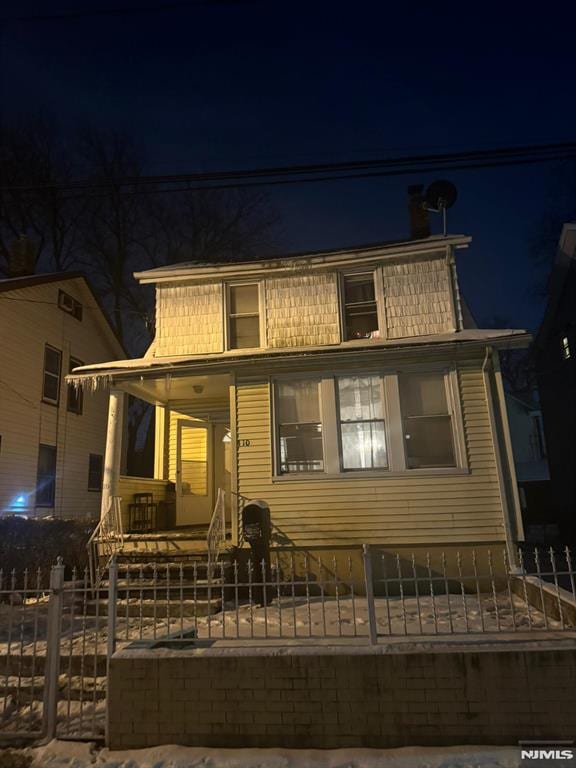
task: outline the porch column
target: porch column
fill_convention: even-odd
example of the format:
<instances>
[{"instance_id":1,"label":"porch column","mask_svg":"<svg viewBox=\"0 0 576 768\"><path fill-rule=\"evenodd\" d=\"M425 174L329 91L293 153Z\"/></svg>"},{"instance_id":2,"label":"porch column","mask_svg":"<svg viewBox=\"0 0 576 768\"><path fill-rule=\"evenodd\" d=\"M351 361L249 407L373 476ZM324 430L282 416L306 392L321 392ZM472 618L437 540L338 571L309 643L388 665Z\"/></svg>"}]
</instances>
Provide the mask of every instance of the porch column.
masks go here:
<instances>
[{"instance_id":1,"label":"porch column","mask_svg":"<svg viewBox=\"0 0 576 768\"><path fill-rule=\"evenodd\" d=\"M108 509L111 497L117 494L118 482L121 470L122 452L122 440L125 409L124 407L125 393L117 389L110 389L107 434L103 476L101 514L101 519Z\"/></svg>"}]
</instances>

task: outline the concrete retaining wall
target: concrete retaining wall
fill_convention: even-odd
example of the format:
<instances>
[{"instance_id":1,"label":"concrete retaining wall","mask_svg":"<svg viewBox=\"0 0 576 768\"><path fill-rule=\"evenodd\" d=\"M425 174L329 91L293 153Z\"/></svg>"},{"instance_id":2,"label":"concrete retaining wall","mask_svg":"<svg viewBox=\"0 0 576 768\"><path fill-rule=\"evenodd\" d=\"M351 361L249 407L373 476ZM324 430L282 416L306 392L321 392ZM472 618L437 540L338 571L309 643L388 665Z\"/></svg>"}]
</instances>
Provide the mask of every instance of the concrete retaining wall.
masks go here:
<instances>
[{"instance_id":1,"label":"concrete retaining wall","mask_svg":"<svg viewBox=\"0 0 576 768\"><path fill-rule=\"evenodd\" d=\"M485 744L513 745L523 739L573 739L576 731L574 692L576 685L576 646L572 640L543 650L542 641L532 650L529 644L509 644L487 649L441 646L425 652L400 646L365 646L258 648L223 647L223 642L209 649L182 651L160 650L129 650L117 653L110 661L108 743L111 748L133 748L172 743L201 746L236 747L240 746L333 748L349 746L392 747L407 745Z\"/></svg>"}]
</instances>

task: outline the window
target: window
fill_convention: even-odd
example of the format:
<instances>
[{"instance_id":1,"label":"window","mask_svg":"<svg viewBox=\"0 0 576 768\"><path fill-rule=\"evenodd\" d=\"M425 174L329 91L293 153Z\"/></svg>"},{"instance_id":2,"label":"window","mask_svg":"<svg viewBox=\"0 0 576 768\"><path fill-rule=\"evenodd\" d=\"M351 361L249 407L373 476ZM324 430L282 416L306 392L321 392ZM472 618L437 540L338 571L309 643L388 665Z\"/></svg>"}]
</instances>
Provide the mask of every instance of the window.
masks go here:
<instances>
[{"instance_id":1,"label":"window","mask_svg":"<svg viewBox=\"0 0 576 768\"><path fill-rule=\"evenodd\" d=\"M96 454L89 454L88 485L88 491L101 491L102 487L103 471L103 456Z\"/></svg>"},{"instance_id":2,"label":"window","mask_svg":"<svg viewBox=\"0 0 576 768\"><path fill-rule=\"evenodd\" d=\"M443 373L402 374L399 378L401 409L403 422L404 442L407 468L451 467L456 465L452 427L452 418L448 408L445 377Z\"/></svg>"},{"instance_id":3,"label":"window","mask_svg":"<svg viewBox=\"0 0 576 768\"><path fill-rule=\"evenodd\" d=\"M58 350L48 345L45 345L43 384L43 390L42 399L52 404L58 405L59 399L62 353Z\"/></svg>"},{"instance_id":4,"label":"window","mask_svg":"<svg viewBox=\"0 0 576 768\"><path fill-rule=\"evenodd\" d=\"M369 338L377 336L379 327L377 305L375 294L374 274L370 273L343 275L343 310L346 340Z\"/></svg>"},{"instance_id":5,"label":"window","mask_svg":"<svg viewBox=\"0 0 576 768\"><path fill-rule=\"evenodd\" d=\"M323 471L324 467L322 429L322 422L320 414L319 380L306 379L298 381L278 382L276 386L277 398L277 415L280 467L280 473Z\"/></svg>"},{"instance_id":6,"label":"window","mask_svg":"<svg viewBox=\"0 0 576 768\"><path fill-rule=\"evenodd\" d=\"M53 507L55 498L56 464L56 447L42 444L39 447L36 492L36 506L41 507Z\"/></svg>"},{"instance_id":7,"label":"window","mask_svg":"<svg viewBox=\"0 0 576 768\"><path fill-rule=\"evenodd\" d=\"M67 384L67 410L78 415L82 414L83 408L83 395L82 390L80 387L73 384ZM80 360L70 357L69 366L69 372L71 373L74 368L82 366L83 364Z\"/></svg>"},{"instance_id":8,"label":"window","mask_svg":"<svg viewBox=\"0 0 576 768\"><path fill-rule=\"evenodd\" d=\"M564 335L562 338L562 355L564 360L567 360L571 358L571 351L569 337Z\"/></svg>"},{"instance_id":9,"label":"window","mask_svg":"<svg viewBox=\"0 0 576 768\"><path fill-rule=\"evenodd\" d=\"M71 315L76 319L80 321L82 320L83 312L83 305L77 300L69 294L59 289L58 298L58 305L61 310Z\"/></svg>"},{"instance_id":10,"label":"window","mask_svg":"<svg viewBox=\"0 0 576 768\"><path fill-rule=\"evenodd\" d=\"M387 456L385 432L382 381L379 376L338 377L338 390L340 433L342 452L342 469L347 470L387 468Z\"/></svg>"},{"instance_id":11,"label":"window","mask_svg":"<svg viewBox=\"0 0 576 768\"><path fill-rule=\"evenodd\" d=\"M260 347L260 323L259 300L259 284L242 284L228 287L228 295L229 325L229 349L255 348Z\"/></svg>"}]
</instances>

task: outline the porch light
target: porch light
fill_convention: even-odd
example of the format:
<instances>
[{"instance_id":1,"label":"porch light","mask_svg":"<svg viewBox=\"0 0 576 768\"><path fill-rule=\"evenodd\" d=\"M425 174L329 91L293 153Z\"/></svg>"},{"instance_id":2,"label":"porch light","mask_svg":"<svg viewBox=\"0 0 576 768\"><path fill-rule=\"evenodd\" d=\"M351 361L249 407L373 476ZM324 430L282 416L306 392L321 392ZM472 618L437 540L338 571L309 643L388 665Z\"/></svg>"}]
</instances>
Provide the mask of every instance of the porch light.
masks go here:
<instances>
[{"instance_id":1,"label":"porch light","mask_svg":"<svg viewBox=\"0 0 576 768\"><path fill-rule=\"evenodd\" d=\"M229 443L232 441L231 434L230 430L227 430L222 439L222 442L225 443Z\"/></svg>"}]
</instances>

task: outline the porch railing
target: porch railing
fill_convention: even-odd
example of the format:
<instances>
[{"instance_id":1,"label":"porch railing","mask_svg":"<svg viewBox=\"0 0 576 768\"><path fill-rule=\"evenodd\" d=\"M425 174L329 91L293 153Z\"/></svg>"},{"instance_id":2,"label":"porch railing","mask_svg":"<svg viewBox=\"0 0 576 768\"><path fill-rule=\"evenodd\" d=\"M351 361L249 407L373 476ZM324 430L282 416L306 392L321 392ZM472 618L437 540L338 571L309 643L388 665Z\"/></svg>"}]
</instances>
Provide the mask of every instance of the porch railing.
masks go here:
<instances>
[{"instance_id":1,"label":"porch railing","mask_svg":"<svg viewBox=\"0 0 576 768\"><path fill-rule=\"evenodd\" d=\"M226 539L225 506L225 493L223 489L219 488L217 494L217 498L208 531L207 538L208 563L210 567L214 563L215 563Z\"/></svg>"},{"instance_id":2,"label":"porch railing","mask_svg":"<svg viewBox=\"0 0 576 768\"><path fill-rule=\"evenodd\" d=\"M121 504L121 496L112 496L108 508L91 535L87 544L89 573L92 586L97 586L102 570L100 566L101 559L105 559L107 568L111 560L122 548L124 543Z\"/></svg>"}]
</instances>

